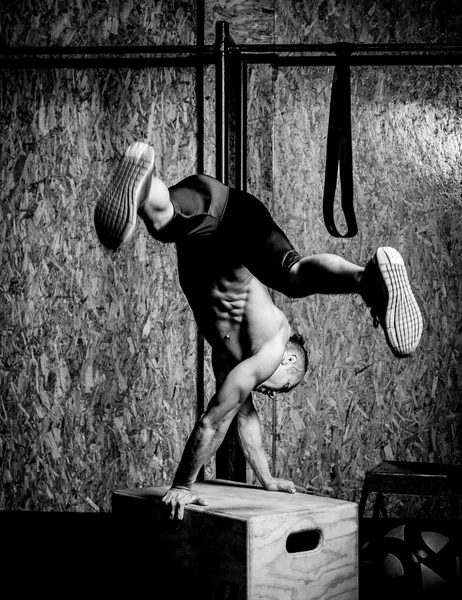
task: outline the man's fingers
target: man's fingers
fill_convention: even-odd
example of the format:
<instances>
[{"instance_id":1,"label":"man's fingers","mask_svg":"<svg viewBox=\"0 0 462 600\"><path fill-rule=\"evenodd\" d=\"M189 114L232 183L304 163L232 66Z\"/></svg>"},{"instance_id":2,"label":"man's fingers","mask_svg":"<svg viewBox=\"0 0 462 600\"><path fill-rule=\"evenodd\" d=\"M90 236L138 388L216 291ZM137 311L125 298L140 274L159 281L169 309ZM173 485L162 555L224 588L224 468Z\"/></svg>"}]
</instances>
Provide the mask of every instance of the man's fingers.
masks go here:
<instances>
[{"instance_id":1,"label":"man's fingers","mask_svg":"<svg viewBox=\"0 0 462 600\"><path fill-rule=\"evenodd\" d=\"M162 501L163 503L168 505L169 503L170 505L172 495L170 490L163 496Z\"/></svg>"},{"instance_id":2,"label":"man's fingers","mask_svg":"<svg viewBox=\"0 0 462 600\"><path fill-rule=\"evenodd\" d=\"M297 492L295 486L292 481L286 480L273 478L272 482L265 488L269 491L278 491L293 494Z\"/></svg>"},{"instance_id":3,"label":"man's fingers","mask_svg":"<svg viewBox=\"0 0 462 600\"><path fill-rule=\"evenodd\" d=\"M194 504L205 506L209 505L208 504L208 502L204 499L199 497L195 497Z\"/></svg>"},{"instance_id":4,"label":"man's fingers","mask_svg":"<svg viewBox=\"0 0 462 600\"><path fill-rule=\"evenodd\" d=\"M183 520L184 516L184 509L187 504L192 504L204 506L208 506L208 502L205 499L194 496L191 496L190 498L178 500L172 499L170 501L171 508L170 519L174 521L175 517L179 520Z\"/></svg>"},{"instance_id":5,"label":"man's fingers","mask_svg":"<svg viewBox=\"0 0 462 600\"><path fill-rule=\"evenodd\" d=\"M162 501L170 510L170 520L174 520L176 519L180 521L184 519L184 509L187 504L193 504L203 506L207 506L208 502L204 499L196 496L187 491L179 491L170 489L162 499Z\"/></svg>"}]
</instances>

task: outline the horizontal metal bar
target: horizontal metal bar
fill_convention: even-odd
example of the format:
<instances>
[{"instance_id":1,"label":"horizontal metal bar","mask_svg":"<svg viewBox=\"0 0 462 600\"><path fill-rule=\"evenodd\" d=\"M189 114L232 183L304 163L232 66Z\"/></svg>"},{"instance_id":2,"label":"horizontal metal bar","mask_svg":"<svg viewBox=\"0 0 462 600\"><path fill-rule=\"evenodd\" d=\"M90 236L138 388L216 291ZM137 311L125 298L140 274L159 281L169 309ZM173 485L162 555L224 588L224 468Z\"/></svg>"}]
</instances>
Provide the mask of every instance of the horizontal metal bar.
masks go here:
<instances>
[{"instance_id":1,"label":"horizontal metal bar","mask_svg":"<svg viewBox=\"0 0 462 600\"><path fill-rule=\"evenodd\" d=\"M61 56L66 55L131 55L136 54L140 55L151 54L191 54L207 52L213 52L213 46L183 45L156 45L154 46L36 46L26 47L20 46L16 47L10 46L5 46L0 48L0 55L9 56L28 56L51 55Z\"/></svg>"},{"instance_id":2,"label":"horizontal metal bar","mask_svg":"<svg viewBox=\"0 0 462 600\"><path fill-rule=\"evenodd\" d=\"M158 46L156 47L130 47L130 51L138 56L123 56L126 49L110 47L62 48L57 50L71 50L71 55L52 56L52 47L40 50L49 50L48 55L40 56L34 53L37 48L22 49L21 57L14 57L10 48L1 48L0 53L0 69L100 68L140 68L173 67L194 67L200 64L215 64L219 55L216 47L206 46L203 53L195 54L196 46ZM398 45L395 50L401 49L401 53L383 54L352 54L347 58L351 66L384 66L403 65L453 66L462 64L462 47L417 45ZM272 64L280 66L331 66L336 64L337 58L333 53L343 44L332 45L310 45L311 49L330 51L329 55L302 55L294 53L286 54L249 52L249 48L275 48L285 51L293 46L287 45L272 46L254 45L230 46L227 52L228 60L233 61L244 60L251 64ZM154 55L160 48L169 50L182 48L177 56ZM82 50L97 54L101 51L112 52L112 56L86 56ZM420 50L425 49L425 53L415 54L403 54L404 49ZM366 50L383 48L379 45L368 45ZM192 49L193 53L183 53L186 48ZM73 51L82 55L78 56L72 55ZM434 52L427 53L430 46ZM32 52L28 57L26 52ZM365 49L364 45L358 49ZM140 56L140 51L145 54Z\"/></svg>"},{"instance_id":3,"label":"horizontal metal bar","mask_svg":"<svg viewBox=\"0 0 462 600\"><path fill-rule=\"evenodd\" d=\"M377 53L382 52L393 53L414 52L437 53L462 53L462 45L426 44L351 44L342 42L334 44L238 44L231 45L231 52L278 55L282 53L336 53L343 50L354 53ZM0 55L7 56L28 56L51 55L59 56L68 55L115 55L120 56L124 55L167 54L211 54L216 50L214 45L155 45L153 46L41 46L25 47L21 46L13 47L4 46L0 50Z\"/></svg>"},{"instance_id":4,"label":"horizontal metal bar","mask_svg":"<svg viewBox=\"0 0 462 600\"><path fill-rule=\"evenodd\" d=\"M425 66L441 66L445 65L450 66L462 65L462 54L458 55L383 55L361 56L353 55L349 57L348 62L351 66L400 66L412 65L416 66L420 65ZM275 55L271 56L258 54L242 54L243 58L250 64L261 64L268 63L280 66L332 66L336 64L337 60L334 56L280 56Z\"/></svg>"},{"instance_id":5,"label":"horizontal metal bar","mask_svg":"<svg viewBox=\"0 0 462 600\"><path fill-rule=\"evenodd\" d=\"M344 50L355 53L400 52L425 52L429 53L438 52L462 52L462 45L427 44L354 44L342 42L331 44L238 44L232 47L234 51L245 53L254 53L265 54L263 53L277 54L290 52L303 53L334 53Z\"/></svg>"},{"instance_id":6,"label":"horizontal metal bar","mask_svg":"<svg viewBox=\"0 0 462 600\"><path fill-rule=\"evenodd\" d=\"M90 69L95 68L128 68L137 69L170 67L175 68L191 68L203 65L216 63L216 56L199 56L167 57L106 57L88 58L77 57L12 58L0 59L0 70L37 70L63 68ZM349 65L354 66L453 66L462 65L462 54L458 55L404 55L389 55L353 56L349 57ZM254 54L240 54L241 58L249 64L273 64L279 66L332 66L336 64L336 56L286 56Z\"/></svg>"},{"instance_id":7,"label":"horizontal metal bar","mask_svg":"<svg viewBox=\"0 0 462 600\"><path fill-rule=\"evenodd\" d=\"M0 70L6 70L31 69L35 70L44 69L67 68L85 69L100 68L129 68L136 69L170 67L196 67L201 64L210 64L215 62L215 58L203 56L185 56L183 57L110 57L87 58L57 57L39 58L35 57L27 58L10 58L4 59L0 58Z\"/></svg>"}]
</instances>

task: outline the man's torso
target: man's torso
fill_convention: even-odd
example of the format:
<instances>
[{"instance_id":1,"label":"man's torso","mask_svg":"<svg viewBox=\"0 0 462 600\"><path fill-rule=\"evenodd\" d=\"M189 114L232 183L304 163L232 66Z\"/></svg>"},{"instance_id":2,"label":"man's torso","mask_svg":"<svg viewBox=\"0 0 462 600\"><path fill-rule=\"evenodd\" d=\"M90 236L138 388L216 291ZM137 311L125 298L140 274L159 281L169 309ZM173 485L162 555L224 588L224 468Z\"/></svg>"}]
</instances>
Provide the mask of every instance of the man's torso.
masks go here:
<instances>
[{"instance_id":1,"label":"man's torso","mask_svg":"<svg viewBox=\"0 0 462 600\"><path fill-rule=\"evenodd\" d=\"M178 260L180 282L202 333L214 350L239 362L255 353L274 337L280 335L286 322L284 315L272 302L267 290L243 265L229 261L221 261L219 253L206 256L200 253L191 252L187 255L180 255Z\"/></svg>"},{"instance_id":2,"label":"man's torso","mask_svg":"<svg viewBox=\"0 0 462 600\"><path fill-rule=\"evenodd\" d=\"M188 177L169 189L171 200L175 210L174 218L156 234L157 240L176 242L180 283L191 307L201 331L214 350L238 362L254 354L266 343L282 333L287 324L284 315L272 302L266 287L259 282L242 263L242 244L239 223L230 228L223 221L231 189L215 179L204 175Z\"/></svg>"}]
</instances>

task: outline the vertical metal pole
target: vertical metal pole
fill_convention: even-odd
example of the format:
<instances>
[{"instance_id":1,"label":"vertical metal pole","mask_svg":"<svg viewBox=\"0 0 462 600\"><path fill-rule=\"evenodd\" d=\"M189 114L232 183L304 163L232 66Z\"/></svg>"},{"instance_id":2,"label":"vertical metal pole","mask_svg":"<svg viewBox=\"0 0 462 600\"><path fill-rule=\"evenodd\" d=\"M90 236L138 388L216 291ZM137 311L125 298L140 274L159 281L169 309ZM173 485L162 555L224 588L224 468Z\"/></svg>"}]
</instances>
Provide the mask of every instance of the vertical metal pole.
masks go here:
<instances>
[{"instance_id":1,"label":"vertical metal pole","mask_svg":"<svg viewBox=\"0 0 462 600\"><path fill-rule=\"evenodd\" d=\"M197 172L202 174L204 169L204 67L203 63L205 36L204 29L205 23L205 13L204 0L197 0L196 5L196 41L198 61L196 72L196 89L197 115Z\"/></svg>"},{"instance_id":2,"label":"vertical metal pole","mask_svg":"<svg viewBox=\"0 0 462 600\"><path fill-rule=\"evenodd\" d=\"M228 146L229 140L228 117L228 64L229 42L229 23L220 21L216 25L216 45L217 49L216 78L216 177L227 186L229 182L229 155Z\"/></svg>"},{"instance_id":3,"label":"vertical metal pole","mask_svg":"<svg viewBox=\"0 0 462 600\"><path fill-rule=\"evenodd\" d=\"M236 124L239 119L240 110L236 101L235 93L230 97L236 86L230 84L230 77L235 78L235 68L230 69L230 53L231 39L229 35L229 24L225 22L218 22L216 30L216 177L226 185L230 185L230 151L229 147L230 139L230 116L232 116L233 126L233 163L236 167L236 154L238 154ZM222 479L246 482L246 461L238 442L237 429L237 421L235 417L222 444L216 454L216 476ZM233 168L233 184L235 188L239 178Z\"/></svg>"},{"instance_id":4,"label":"vertical metal pole","mask_svg":"<svg viewBox=\"0 0 462 600\"><path fill-rule=\"evenodd\" d=\"M236 146L236 186L243 191L247 191L247 63L240 57L240 92L238 112L238 123L237 132L238 136Z\"/></svg>"},{"instance_id":5,"label":"vertical metal pole","mask_svg":"<svg viewBox=\"0 0 462 600\"><path fill-rule=\"evenodd\" d=\"M247 120L247 109L248 89L247 85L248 79L248 73L247 62L243 62L242 85L243 92L242 109L242 179L242 187L243 191L247 191L247 130L248 125Z\"/></svg>"},{"instance_id":6,"label":"vertical metal pole","mask_svg":"<svg viewBox=\"0 0 462 600\"><path fill-rule=\"evenodd\" d=\"M247 65L242 59L241 54L233 54L233 68L229 71L233 77L231 81L233 120L234 131L232 136L234 144L233 150L234 160L232 161L234 170L233 174L234 180L234 185L238 190L246 191L246 154L247 138L246 134L247 108ZM238 441L237 428L237 423L235 417L231 434L234 440L230 442L232 461L231 478L236 481L247 483L247 463Z\"/></svg>"},{"instance_id":7,"label":"vertical metal pole","mask_svg":"<svg viewBox=\"0 0 462 600\"><path fill-rule=\"evenodd\" d=\"M227 169L228 159L228 143L227 134L228 130L227 97L227 58L229 29L229 25L223 21L216 24L216 40L215 44L216 54L215 78L216 108L215 144L216 148L216 178L227 185L228 183L228 173ZM216 477L222 479L231 479L229 439L229 431L216 454Z\"/></svg>"},{"instance_id":8,"label":"vertical metal pole","mask_svg":"<svg viewBox=\"0 0 462 600\"><path fill-rule=\"evenodd\" d=\"M203 62L205 13L204 0L198 0L196 4L196 30L198 54L199 61L196 70L196 92L197 114L197 172L202 174L204 170L204 67ZM204 364L205 358L204 337L197 327L197 344L196 344L197 356L196 389L197 401L197 413L198 419L205 409L205 397ZM204 467L202 467L198 475L198 481L204 481Z\"/></svg>"}]
</instances>

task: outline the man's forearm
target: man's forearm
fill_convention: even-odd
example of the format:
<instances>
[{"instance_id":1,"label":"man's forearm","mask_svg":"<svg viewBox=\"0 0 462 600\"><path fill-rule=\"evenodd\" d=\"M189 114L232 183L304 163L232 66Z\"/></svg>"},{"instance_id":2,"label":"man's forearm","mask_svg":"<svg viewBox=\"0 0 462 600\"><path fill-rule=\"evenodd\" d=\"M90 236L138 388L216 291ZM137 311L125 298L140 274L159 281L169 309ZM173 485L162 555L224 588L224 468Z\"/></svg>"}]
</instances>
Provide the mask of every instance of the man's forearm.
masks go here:
<instances>
[{"instance_id":1,"label":"man's forearm","mask_svg":"<svg viewBox=\"0 0 462 600\"><path fill-rule=\"evenodd\" d=\"M246 458L264 489L270 491L276 491L294 494L296 490L292 481L274 477L271 473L263 446L260 422L252 401L251 396L249 397L242 407L238 415L238 425L239 439Z\"/></svg>"},{"instance_id":2,"label":"man's forearm","mask_svg":"<svg viewBox=\"0 0 462 600\"><path fill-rule=\"evenodd\" d=\"M202 465L212 457L222 442L234 417L243 406L251 391L262 377L259 365L263 358L255 355L240 363L229 373L225 380L209 403L206 411L196 424L192 433L185 447L182 458L173 482L173 487L179 486L190 488L194 482Z\"/></svg>"},{"instance_id":3,"label":"man's forearm","mask_svg":"<svg viewBox=\"0 0 462 600\"><path fill-rule=\"evenodd\" d=\"M267 487L273 478L271 473L263 446L261 427L258 415L252 403L250 396L238 415L238 435L240 444L246 459L263 487Z\"/></svg>"},{"instance_id":4,"label":"man's forearm","mask_svg":"<svg viewBox=\"0 0 462 600\"><path fill-rule=\"evenodd\" d=\"M209 427L202 417L196 424L187 442L173 482L173 487L182 487L190 489L196 479L200 469L214 454L221 444L229 426L229 422L223 422L217 427Z\"/></svg>"}]
</instances>

